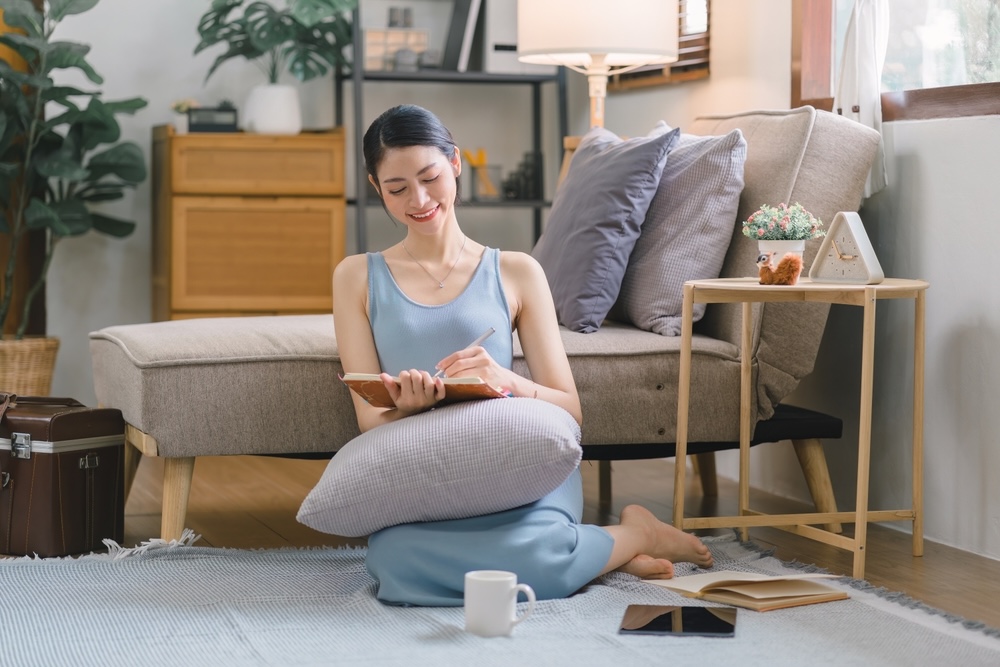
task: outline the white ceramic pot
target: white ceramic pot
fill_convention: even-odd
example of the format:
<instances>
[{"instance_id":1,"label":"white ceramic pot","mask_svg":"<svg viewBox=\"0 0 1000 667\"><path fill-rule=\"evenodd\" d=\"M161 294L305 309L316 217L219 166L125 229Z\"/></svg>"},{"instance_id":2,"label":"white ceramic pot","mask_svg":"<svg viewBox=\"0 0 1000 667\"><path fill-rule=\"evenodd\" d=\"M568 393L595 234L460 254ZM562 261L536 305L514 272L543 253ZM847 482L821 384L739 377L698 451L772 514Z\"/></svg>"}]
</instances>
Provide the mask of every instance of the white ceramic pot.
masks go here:
<instances>
[{"instance_id":1,"label":"white ceramic pot","mask_svg":"<svg viewBox=\"0 0 1000 667\"><path fill-rule=\"evenodd\" d=\"M173 119L173 124L175 135L183 135L188 133L188 117L186 113L185 114L175 113Z\"/></svg>"},{"instance_id":2,"label":"white ceramic pot","mask_svg":"<svg viewBox=\"0 0 1000 667\"><path fill-rule=\"evenodd\" d=\"M758 240L758 248L760 253L769 252L774 252L778 260L788 252L795 253L801 258L805 249L806 240Z\"/></svg>"},{"instance_id":3,"label":"white ceramic pot","mask_svg":"<svg viewBox=\"0 0 1000 667\"><path fill-rule=\"evenodd\" d=\"M255 87L248 97L245 107L245 130L252 133L265 134L294 135L301 132L302 124L298 90L295 86L276 84L268 84Z\"/></svg>"}]
</instances>

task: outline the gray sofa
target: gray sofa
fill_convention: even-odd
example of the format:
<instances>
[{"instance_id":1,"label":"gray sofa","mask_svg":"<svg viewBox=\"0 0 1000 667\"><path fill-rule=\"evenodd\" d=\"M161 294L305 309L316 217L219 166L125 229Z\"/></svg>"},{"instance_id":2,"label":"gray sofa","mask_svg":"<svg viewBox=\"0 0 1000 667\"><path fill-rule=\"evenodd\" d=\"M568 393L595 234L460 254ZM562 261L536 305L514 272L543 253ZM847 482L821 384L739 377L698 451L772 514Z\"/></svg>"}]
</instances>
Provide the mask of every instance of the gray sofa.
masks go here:
<instances>
[{"instance_id":1,"label":"gray sofa","mask_svg":"<svg viewBox=\"0 0 1000 667\"><path fill-rule=\"evenodd\" d=\"M165 457L162 538L173 539L182 533L195 458L208 455L267 454L303 454L335 451L359 433L348 391L337 378L341 371L331 314L188 320L112 326L90 334L95 391L100 404L121 409L127 423L127 482L129 487L141 455ZM841 210L856 210L879 139L876 132L838 116L806 107L790 111L756 112L699 119L684 131L715 136L739 127L747 142L744 188L722 274L728 277L755 275L756 244L742 236L739 223L763 203L800 202L826 222ZM586 334L563 331L563 339L583 403L583 445L631 446L674 442L680 337L663 336L609 321L598 332ZM713 304L696 327L693 349L689 443L739 442L740 307ZM828 313L828 305L770 304L755 306L753 412L757 421L769 419L777 406L813 368ZM807 268L819 243L811 242L805 258ZM526 373L523 359L517 357L514 368Z\"/></svg>"}]
</instances>

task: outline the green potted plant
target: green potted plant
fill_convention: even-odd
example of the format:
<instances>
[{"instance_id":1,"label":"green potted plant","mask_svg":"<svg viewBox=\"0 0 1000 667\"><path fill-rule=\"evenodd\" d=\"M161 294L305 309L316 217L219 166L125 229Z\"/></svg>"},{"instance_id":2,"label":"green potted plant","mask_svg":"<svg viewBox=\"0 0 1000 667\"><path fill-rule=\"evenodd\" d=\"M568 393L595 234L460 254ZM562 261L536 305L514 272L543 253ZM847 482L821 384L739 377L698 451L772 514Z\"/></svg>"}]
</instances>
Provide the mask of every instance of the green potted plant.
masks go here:
<instances>
[{"instance_id":1,"label":"green potted plant","mask_svg":"<svg viewBox=\"0 0 1000 667\"><path fill-rule=\"evenodd\" d=\"M349 12L357 7L357 0L285 0L281 8L259 0L212 0L211 6L199 21L198 30L201 39L195 50L195 55L220 43L226 45L226 50L216 57L206 76L207 81L223 62L240 56L258 65L267 76L267 84L255 88L250 95L243 113L247 131L261 133L296 134L302 129L297 88L278 84L279 76L286 69L301 82L325 75L332 68L349 64L343 50L352 43L352 25Z\"/></svg>"},{"instance_id":2,"label":"green potted plant","mask_svg":"<svg viewBox=\"0 0 1000 667\"><path fill-rule=\"evenodd\" d=\"M763 205L741 224L744 236L758 241L760 252L776 252L782 255L787 252L794 252L801 256L807 240L824 236L823 222L814 216L799 203L795 203L790 206L782 202L777 206Z\"/></svg>"},{"instance_id":3,"label":"green potted plant","mask_svg":"<svg viewBox=\"0 0 1000 667\"><path fill-rule=\"evenodd\" d=\"M48 394L58 339L25 337L31 304L43 288L55 248L62 240L94 231L117 237L129 236L135 228L135 222L117 219L91 208L96 204L122 198L126 188L134 187L146 178L145 158L138 144L121 140L116 114L131 114L147 105L141 98L107 102L99 90L85 90L56 84L51 76L58 70L79 70L93 84L100 85L104 81L85 59L89 45L52 39L60 21L93 8L99 0L0 0L4 23L13 30L0 35L0 41L24 60L24 68L16 68L9 62L0 60L0 232L9 240L0 299L0 329L16 316L14 280L27 256L21 250L31 233L44 237L44 255L38 276L25 293L16 332L0 342L0 387L17 393ZM6 350L28 347L43 353L38 366L24 360L24 353ZM25 376L38 377L38 384L25 384ZM17 376L7 377L5 371L12 370Z\"/></svg>"}]
</instances>

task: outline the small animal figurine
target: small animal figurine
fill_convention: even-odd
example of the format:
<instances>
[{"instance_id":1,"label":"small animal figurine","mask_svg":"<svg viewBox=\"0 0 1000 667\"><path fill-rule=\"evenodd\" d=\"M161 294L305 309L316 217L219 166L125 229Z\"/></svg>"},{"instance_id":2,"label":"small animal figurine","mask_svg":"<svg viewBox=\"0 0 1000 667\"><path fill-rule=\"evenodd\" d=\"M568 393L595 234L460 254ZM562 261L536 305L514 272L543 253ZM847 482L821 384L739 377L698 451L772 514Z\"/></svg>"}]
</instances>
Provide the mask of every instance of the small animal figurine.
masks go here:
<instances>
[{"instance_id":1,"label":"small animal figurine","mask_svg":"<svg viewBox=\"0 0 1000 667\"><path fill-rule=\"evenodd\" d=\"M793 253L786 253L775 266L774 261L776 252L761 252L756 260L759 268L760 284L767 285L795 285L801 272L803 265L801 257Z\"/></svg>"}]
</instances>

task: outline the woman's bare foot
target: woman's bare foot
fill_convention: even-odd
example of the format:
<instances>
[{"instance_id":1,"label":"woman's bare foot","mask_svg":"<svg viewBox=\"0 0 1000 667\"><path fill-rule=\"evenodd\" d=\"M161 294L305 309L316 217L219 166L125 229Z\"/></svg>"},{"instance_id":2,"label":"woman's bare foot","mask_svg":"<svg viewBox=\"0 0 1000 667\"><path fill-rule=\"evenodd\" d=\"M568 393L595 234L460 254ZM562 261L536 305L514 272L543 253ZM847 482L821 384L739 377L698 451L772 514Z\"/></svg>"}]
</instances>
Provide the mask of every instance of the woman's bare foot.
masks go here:
<instances>
[{"instance_id":1,"label":"woman's bare foot","mask_svg":"<svg viewBox=\"0 0 1000 667\"><path fill-rule=\"evenodd\" d=\"M711 553L697 536L686 533L658 519L647 509L639 505L629 505L622 509L620 517L622 526L633 526L641 528L648 534L651 547L646 552L651 559L664 559L673 563L690 562L702 568L712 567L713 561ZM622 567L630 565L634 560Z\"/></svg>"},{"instance_id":2,"label":"woman's bare foot","mask_svg":"<svg viewBox=\"0 0 1000 667\"><path fill-rule=\"evenodd\" d=\"M674 575L674 570L673 565L669 560L652 557L644 554L640 554L624 565L618 568L619 571L646 579L671 579Z\"/></svg>"}]
</instances>

